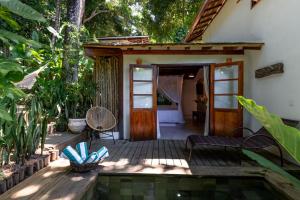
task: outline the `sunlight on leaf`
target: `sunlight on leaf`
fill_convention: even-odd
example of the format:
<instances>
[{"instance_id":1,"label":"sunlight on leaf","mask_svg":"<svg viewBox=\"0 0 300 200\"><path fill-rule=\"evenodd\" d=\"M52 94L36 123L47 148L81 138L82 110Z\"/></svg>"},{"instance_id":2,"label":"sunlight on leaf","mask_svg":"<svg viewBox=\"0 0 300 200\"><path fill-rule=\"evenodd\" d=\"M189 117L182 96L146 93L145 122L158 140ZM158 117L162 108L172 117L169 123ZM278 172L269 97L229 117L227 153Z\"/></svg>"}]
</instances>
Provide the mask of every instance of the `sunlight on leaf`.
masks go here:
<instances>
[{"instance_id":1,"label":"sunlight on leaf","mask_svg":"<svg viewBox=\"0 0 300 200\"><path fill-rule=\"evenodd\" d=\"M279 116L276 115L269 112L264 106L260 106L255 103L252 99L248 99L244 97L240 96L238 97L237 97L240 104L258 120L266 129L284 148L299 164L300 162L300 130L296 129L296 128L285 125Z\"/></svg>"},{"instance_id":2,"label":"sunlight on leaf","mask_svg":"<svg viewBox=\"0 0 300 200\"><path fill-rule=\"evenodd\" d=\"M27 19L43 22L46 22L46 19L38 12L29 6L25 4L18 0L0 0L0 4L4 7L6 8L13 13L23 17Z\"/></svg>"}]
</instances>

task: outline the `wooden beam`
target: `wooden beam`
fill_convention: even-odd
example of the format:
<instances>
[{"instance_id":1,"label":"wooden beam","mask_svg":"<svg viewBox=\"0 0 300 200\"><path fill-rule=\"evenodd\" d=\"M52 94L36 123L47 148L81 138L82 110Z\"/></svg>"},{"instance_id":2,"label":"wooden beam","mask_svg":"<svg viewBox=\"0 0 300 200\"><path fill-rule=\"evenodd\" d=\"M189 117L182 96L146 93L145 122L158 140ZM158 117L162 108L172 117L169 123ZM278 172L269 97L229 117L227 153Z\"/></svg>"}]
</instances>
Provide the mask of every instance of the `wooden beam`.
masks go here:
<instances>
[{"instance_id":1,"label":"wooden beam","mask_svg":"<svg viewBox=\"0 0 300 200\"><path fill-rule=\"evenodd\" d=\"M99 56L120 56L122 55L122 51L121 49L113 48L91 48L87 47L89 48L85 48L85 55L92 58Z\"/></svg>"},{"instance_id":2,"label":"wooden beam","mask_svg":"<svg viewBox=\"0 0 300 200\"><path fill-rule=\"evenodd\" d=\"M272 65L259 69L255 71L255 78L261 78L272 75L277 74L284 73L284 64L282 63L277 63L273 65Z\"/></svg>"},{"instance_id":3,"label":"wooden beam","mask_svg":"<svg viewBox=\"0 0 300 200\"><path fill-rule=\"evenodd\" d=\"M244 50L123 50L123 54L126 55L242 55L244 54Z\"/></svg>"}]
</instances>

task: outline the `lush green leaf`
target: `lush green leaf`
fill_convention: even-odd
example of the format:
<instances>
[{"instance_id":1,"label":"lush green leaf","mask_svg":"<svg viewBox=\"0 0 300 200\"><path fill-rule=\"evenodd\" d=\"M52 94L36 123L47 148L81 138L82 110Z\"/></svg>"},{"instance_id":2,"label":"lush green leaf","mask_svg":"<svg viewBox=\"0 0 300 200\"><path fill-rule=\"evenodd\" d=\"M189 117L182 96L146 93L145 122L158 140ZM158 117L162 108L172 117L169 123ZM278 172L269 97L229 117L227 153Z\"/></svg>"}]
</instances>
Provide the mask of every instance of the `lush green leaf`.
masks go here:
<instances>
[{"instance_id":1,"label":"lush green leaf","mask_svg":"<svg viewBox=\"0 0 300 200\"><path fill-rule=\"evenodd\" d=\"M0 108L0 119L6 120L7 121L11 121L12 119L8 112L3 109Z\"/></svg>"},{"instance_id":2,"label":"lush green leaf","mask_svg":"<svg viewBox=\"0 0 300 200\"><path fill-rule=\"evenodd\" d=\"M31 46L36 48L40 48L43 46L40 43L33 40L29 40L22 36L12 32L2 29L0 29L0 34L1 38L0 39L2 38L6 38L6 39L14 42L18 44L21 43L23 43Z\"/></svg>"},{"instance_id":3,"label":"lush green leaf","mask_svg":"<svg viewBox=\"0 0 300 200\"><path fill-rule=\"evenodd\" d=\"M0 18L4 21L12 28L16 30L20 30L20 25L13 19L11 15L7 10L2 7L0 7Z\"/></svg>"},{"instance_id":4,"label":"lush green leaf","mask_svg":"<svg viewBox=\"0 0 300 200\"><path fill-rule=\"evenodd\" d=\"M38 12L31 7L25 4L18 0L0 0L0 5L1 5L9 10L14 13L27 19L43 22L46 22L46 19Z\"/></svg>"},{"instance_id":5,"label":"lush green leaf","mask_svg":"<svg viewBox=\"0 0 300 200\"><path fill-rule=\"evenodd\" d=\"M268 131L284 148L296 161L300 163L300 130L297 129L289 126L285 125L279 116L276 115L269 112L266 108L267 107L257 105L252 99L247 99L241 96L240 96L238 97L237 97L240 104L258 120Z\"/></svg>"}]
</instances>

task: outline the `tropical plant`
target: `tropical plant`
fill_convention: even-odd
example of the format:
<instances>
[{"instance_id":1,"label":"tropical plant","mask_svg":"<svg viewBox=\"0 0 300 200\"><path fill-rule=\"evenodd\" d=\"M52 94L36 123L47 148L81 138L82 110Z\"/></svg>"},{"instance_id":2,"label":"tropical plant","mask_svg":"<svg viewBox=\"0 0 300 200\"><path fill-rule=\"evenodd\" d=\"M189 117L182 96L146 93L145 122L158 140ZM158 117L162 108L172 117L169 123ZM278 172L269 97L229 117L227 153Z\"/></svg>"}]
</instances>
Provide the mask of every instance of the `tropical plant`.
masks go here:
<instances>
[{"instance_id":1,"label":"tropical plant","mask_svg":"<svg viewBox=\"0 0 300 200\"><path fill-rule=\"evenodd\" d=\"M254 116L254 118L258 120L262 125L284 148L299 164L300 162L300 131L296 128L285 125L280 117L276 115L269 112L266 107L258 105L252 99L248 99L244 97L240 96L238 97L237 97L240 104L250 113Z\"/></svg>"},{"instance_id":2,"label":"tropical plant","mask_svg":"<svg viewBox=\"0 0 300 200\"><path fill-rule=\"evenodd\" d=\"M242 96L238 96L237 98L240 104L258 120L268 131L277 141L277 142L281 144L294 159L298 162L300 161L300 151L299 147L300 141L300 130L297 129L284 124L279 116L276 115L269 112L264 106L260 106L255 103L252 99L248 99ZM298 179L291 175L280 167L276 165L272 162L257 154L251 151L243 149L242 152L250 158L258 162L262 166L271 170L285 177L290 180L293 185L299 189L300 187L300 182Z\"/></svg>"},{"instance_id":3,"label":"tropical plant","mask_svg":"<svg viewBox=\"0 0 300 200\"><path fill-rule=\"evenodd\" d=\"M16 96L21 96L25 94L14 86L14 83L22 80L24 76L22 66L21 64L6 57L0 56L0 99L6 97L13 98ZM46 21L44 17L36 11L30 7L23 3L17 0L0 0L0 19L7 23L8 26L13 29L16 30L20 29L20 25L13 19L11 13L13 13L27 19L34 20L42 22ZM17 34L2 28L0 30L0 40L6 45L10 45L11 42L18 44L25 44L31 46L38 47L38 48L42 46L39 43L32 40L29 40ZM3 105L0 109L0 118L7 120L12 120L4 109L3 111Z\"/></svg>"},{"instance_id":4,"label":"tropical plant","mask_svg":"<svg viewBox=\"0 0 300 200\"><path fill-rule=\"evenodd\" d=\"M290 174L283 169L267 159L260 155L254 152L247 150L243 149L242 152L246 155L253 160L254 160L260 164L260 165L273 171L287 178L296 188L300 189L300 180L299 180L295 177Z\"/></svg>"}]
</instances>

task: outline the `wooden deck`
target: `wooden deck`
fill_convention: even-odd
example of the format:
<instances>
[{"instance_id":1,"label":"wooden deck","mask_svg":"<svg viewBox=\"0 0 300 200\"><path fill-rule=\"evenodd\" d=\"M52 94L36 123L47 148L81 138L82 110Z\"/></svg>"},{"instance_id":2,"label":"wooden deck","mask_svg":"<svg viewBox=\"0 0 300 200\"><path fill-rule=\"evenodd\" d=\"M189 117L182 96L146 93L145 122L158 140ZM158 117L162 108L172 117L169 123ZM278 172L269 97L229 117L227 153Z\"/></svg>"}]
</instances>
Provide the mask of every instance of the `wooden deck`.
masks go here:
<instances>
[{"instance_id":1,"label":"wooden deck","mask_svg":"<svg viewBox=\"0 0 300 200\"><path fill-rule=\"evenodd\" d=\"M300 196L300 191L295 189L281 176L260 167L254 162L242 156L242 161L240 165L240 157L237 151L212 148L206 147L195 149L193 158L191 162L187 162L186 157L186 153L184 150L184 141L164 140L151 141L131 142L124 140L118 140L115 145L111 140L100 140L93 142L92 151L98 150L101 146L105 146L109 149L110 157L100 164L99 170L81 174L71 172L69 166L69 161L62 159L51 163L49 167L43 169L0 196L0 199L22 199L26 200L63 199L67 200L80 199L86 195L88 190L95 184L99 174L127 174L145 173L150 174L173 174L188 175L211 176L240 176L252 176L263 177L284 192L288 191L291 198ZM285 167L289 169L300 169L289 163L285 163ZM279 163L279 159L272 157L274 162Z\"/></svg>"},{"instance_id":2,"label":"wooden deck","mask_svg":"<svg viewBox=\"0 0 300 200\"><path fill-rule=\"evenodd\" d=\"M103 168L101 172L114 173L164 173L187 174L193 174L193 170L200 167L212 167L217 168L221 171L226 168L231 167L259 167L256 162L251 160L234 149L227 149L215 147L208 147L195 148L192 158L190 162L187 161L187 153L185 150L185 142L182 140L158 140L148 141L130 142L125 140L121 140L114 144L110 141L106 140L99 140L92 143L92 151L95 151L102 146L106 146L109 150L111 156L102 163ZM274 162L280 164L279 158L265 152L260 152L263 154ZM299 169L298 167L286 161L284 167L286 169Z\"/></svg>"},{"instance_id":3,"label":"wooden deck","mask_svg":"<svg viewBox=\"0 0 300 200\"><path fill-rule=\"evenodd\" d=\"M60 152L68 145L75 145L79 142L86 139L86 134L84 133L78 134L74 134L67 132L56 132L56 133L49 135L47 135L45 142L45 148L48 149L56 149L60 151Z\"/></svg>"}]
</instances>

